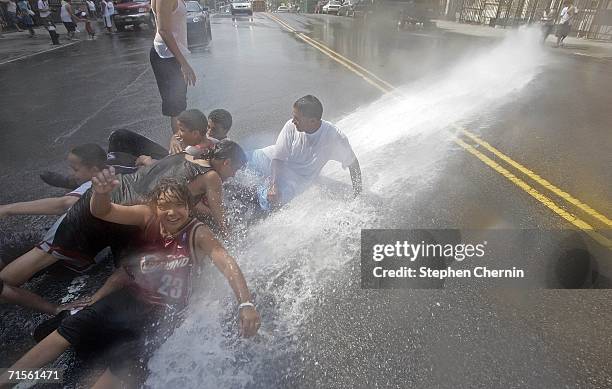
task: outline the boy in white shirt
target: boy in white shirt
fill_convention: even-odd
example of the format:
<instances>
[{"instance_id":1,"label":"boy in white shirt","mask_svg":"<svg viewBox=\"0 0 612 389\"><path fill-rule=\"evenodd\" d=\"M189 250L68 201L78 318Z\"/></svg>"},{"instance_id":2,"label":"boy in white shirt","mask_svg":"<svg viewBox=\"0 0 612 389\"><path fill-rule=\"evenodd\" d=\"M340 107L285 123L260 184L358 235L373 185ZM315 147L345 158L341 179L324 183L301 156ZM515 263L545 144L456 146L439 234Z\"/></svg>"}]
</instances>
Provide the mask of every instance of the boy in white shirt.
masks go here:
<instances>
[{"instance_id":1,"label":"boy in white shirt","mask_svg":"<svg viewBox=\"0 0 612 389\"><path fill-rule=\"evenodd\" d=\"M297 100L293 106L293 118L287 122L281 131L275 144L253 152L249 166L267 178L268 185L258 189L259 204L263 210L268 210L281 206L306 189L318 176L322 169L328 161L333 160L340 162L344 169L348 167L355 194L358 195L362 189L359 163L345 135L331 123L321 119L323 110L322 104L315 96L307 95Z\"/></svg>"}]
</instances>

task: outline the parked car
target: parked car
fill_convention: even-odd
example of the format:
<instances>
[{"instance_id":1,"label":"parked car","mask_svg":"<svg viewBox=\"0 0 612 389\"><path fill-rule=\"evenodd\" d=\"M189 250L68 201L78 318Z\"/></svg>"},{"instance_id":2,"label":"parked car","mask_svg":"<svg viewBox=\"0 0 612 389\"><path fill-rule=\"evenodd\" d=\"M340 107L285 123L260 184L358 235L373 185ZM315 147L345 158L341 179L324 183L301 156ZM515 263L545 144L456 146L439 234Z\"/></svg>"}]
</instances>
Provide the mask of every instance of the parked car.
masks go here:
<instances>
[{"instance_id":1,"label":"parked car","mask_svg":"<svg viewBox=\"0 0 612 389\"><path fill-rule=\"evenodd\" d=\"M338 14L338 11L341 5L339 2L334 1L330 1L330 2L323 6L322 10L324 14Z\"/></svg>"},{"instance_id":2,"label":"parked car","mask_svg":"<svg viewBox=\"0 0 612 389\"><path fill-rule=\"evenodd\" d=\"M147 24L152 30L155 26L155 19L151 9L151 5L150 0L120 0L115 6L115 12L114 21L117 31L124 31L126 26L131 25L137 28L142 24Z\"/></svg>"},{"instance_id":3,"label":"parked car","mask_svg":"<svg viewBox=\"0 0 612 389\"><path fill-rule=\"evenodd\" d=\"M210 17L208 10L203 8L198 1L186 1L187 17L187 39L189 48L205 45L212 39L212 34L211 30Z\"/></svg>"},{"instance_id":4,"label":"parked car","mask_svg":"<svg viewBox=\"0 0 612 389\"><path fill-rule=\"evenodd\" d=\"M289 12L289 10L287 6L286 6L280 5L282 6L279 6L277 10L276 11L276 12L283 13Z\"/></svg>"},{"instance_id":5,"label":"parked car","mask_svg":"<svg viewBox=\"0 0 612 389\"><path fill-rule=\"evenodd\" d=\"M411 0L408 4L401 9L398 16L398 29L430 29L435 27L435 22L433 22L434 12L429 2L423 1L417 1Z\"/></svg>"},{"instance_id":6,"label":"parked car","mask_svg":"<svg viewBox=\"0 0 612 389\"><path fill-rule=\"evenodd\" d=\"M238 15L241 14L245 14L251 16L253 15L252 5L250 1L248 0L232 0L231 5L231 12L232 16Z\"/></svg>"},{"instance_id":7,"label":"parked car","mask_svg":"<svg viewBox=\"0 0 612 389\"><path fill-rule=\"evenodd\" d=\"M352 9L355 2L354 0L345 0L343 4L340 7L337 12L338 16L352 16Z\"/></svg>"},{"instance_id":8,"label":"parked car","mask_svg":"<svg viewBox=\"0 0 612 389\"><path fill-rule=\"evenodd\" d=\"M371 5L371 3L367 0L360 0L355 3L352 7L351 12L349 16L357 18L363 18L363 19L367 18L367 16L373 12Z\"/></svg>"}]
</instances>

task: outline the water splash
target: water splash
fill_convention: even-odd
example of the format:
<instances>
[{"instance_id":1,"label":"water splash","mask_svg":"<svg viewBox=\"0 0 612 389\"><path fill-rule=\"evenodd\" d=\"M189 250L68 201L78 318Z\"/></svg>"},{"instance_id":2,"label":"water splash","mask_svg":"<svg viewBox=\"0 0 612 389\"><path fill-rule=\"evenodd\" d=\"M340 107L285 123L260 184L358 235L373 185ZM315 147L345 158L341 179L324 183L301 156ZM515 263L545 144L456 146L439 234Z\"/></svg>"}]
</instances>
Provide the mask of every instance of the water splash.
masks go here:
<instances>
[{"instance_id":1,"label":"water splash","mask_svg":"<svg viewBox=\"0 0 612 389\"><path fill-rule=\"evenodd\" d=\"M347 276L358 263L360 228L392 228L400 225L403 216L393 212L391 198L409 199L411 195L435 183L453 136L452 125L477 118L480 112L503 104L516 97L539 73L548 59L539 44L539 31L531 28L514 32L497 46L459 61L450 71L401 88L366 107L360 107L336 124L347 134L361 163L368 195L356 200L349 200L351 191L347 173L334 163L324 169L323 176L334 181L316 185L295 199L287 207L248 229L231 249L246 276L252 290L257 292L257 304L264 322L257 340L237 339L236 307L229 288L214 269L205 278L203 291L193 298L188 319L158 351L149 363L151 373L146 385L153 387L212 388L273 387L299 385L304 374L303 351L312 335L304 328L324 299L339 288L345 293L357 288Z\"/></svg>"}]
</instances>

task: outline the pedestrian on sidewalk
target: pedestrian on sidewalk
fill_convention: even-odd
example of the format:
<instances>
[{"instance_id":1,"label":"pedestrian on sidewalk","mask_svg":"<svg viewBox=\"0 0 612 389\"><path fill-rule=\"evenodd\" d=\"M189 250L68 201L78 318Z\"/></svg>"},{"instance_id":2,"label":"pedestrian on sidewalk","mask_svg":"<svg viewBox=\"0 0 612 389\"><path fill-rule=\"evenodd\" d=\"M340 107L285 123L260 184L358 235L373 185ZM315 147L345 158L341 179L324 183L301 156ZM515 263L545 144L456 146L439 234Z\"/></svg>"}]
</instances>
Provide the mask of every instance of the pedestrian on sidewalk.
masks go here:
<instances>
[{"instance_id":1,"label":"pedestrian on sidewalk","mask_svg":"<svg viewBox=\"0 0 612 389\"><path fill-rule=\"evenodd\" d=\"M557 30L556 34L557 38L557 42L556 47L564 46L564 40L570 32L572 23L574 18L578 12L578 9L576 8L571 0L566 0L564 3L564 7L561 12L560 15L559 25L557 26Z\"/></svg>"},{"instance_id":2,"label":"pedestrian on sidewalk","mask_svg":"<svg viewBox=\"0 0 612 389\"><path fill-rule=\"evenodd\" d=\"M40 19L43 26L47 26L47 20L50 20L52 23L51 16L51 11L48 0L38 0L37 5Z\"/></svg>"},{"instance_id":3,"label":"pedestrian on sidewalk","mask_svg":"<svg viewBox=\"0 0 612 389\"><path fill-rule=\"evenodd\" d=\"M110 34L112 33L112 17L111 19L112 13L110 12L114 12L114 7L111 5L109 8L109 3L113 4L111 0L102 0L101 3L102 13L104 24L107 30L107 33Z\"/></svg>"},{"instance_id":4,"label":"pedestrian on sidewalk","mask_svg":"<svg viewBox=\"0 0 612 389\"><path fill-rule=\"evenodd\" d=\"M16 0L0 0L1 2L5 3L7 11L7 28L13 26L20 32L23 31L18 25L17 20L17 7Z\"/></svg>"},{"instance_id":5,"label":"pedestrian on sidewalk","mask_svg":"<svg viewBox=\"0 0 612 389\"><path fill-rule=\"evenodd\" d=\"M36 14L31 8L29 2L26 0L18 0L17 6L21 19L22 24L27 28L30 34L29 37L34 37L35 33L33 28L34 22L32 17Z\"/></svg>"},{"instance_id":6,"label":"pedestrian on sidewalk","mask_svg":"<svg viewBox=\"0 0 612 389\"><path fill-rule=\"evenodd\" d=\"M109 14L112 23L114 23L114 16L116 12L114 6L114 4L113 0L107 0L107 7Z\"/></svg>"},{"instance_id":7,"label":"pedestrian on sidewalk","mask_svg":"<svg viewBox=\"0 0 612 389\"><path fill-rule=\"evenodd\" d=\"M37 5L39 12L40 19L43 26L48 32L51 38L53 45L59 45L59 36L56 31L56 27L51 17L51 12L48 0L39 0Z\"/></svg>"},{"instance_id":8,"label":"pedestrian on sidewalk","mask_svg":"<svg viewBox=\"0 0 612 389\"><path fill-rule=\"evenodd\" d=\"M96 18L96 6L93 0L87 0L86 2L89 13L89 16L95 20Z\"/></svg>"},{"instance_id":9,"label":"pedestrian on sidewalk","mask_svg":"<svg viewBox=\"0 0 612 389\"><path fill-rule=\"evenodd\" d=\"M85 27L88 34L88 38L92 40L95 40L95 31L90 21L91 17L89 14L88 16L87 7L82 5L77 13L77 17L81 19L81 20L85 22Z\"/></svg>"},{"instance_id":10,"label":"pedestrian on sidewalk","mask_svg":"<svg viewBox=\"0 0 612 389\"><path fill-rule=\"evenodd\" d=\"M545 42L547 38L552 32L554 28L555 15L554 14L554 10L552 8L548 10L544 10L542 16L540 20L542 27L542 43L546 43Z\"/></svg>"},{"instance_id":11,"label":"pedestrian on sidewalk","mask_svg":"<svg viewBox=\"0 0 612 389\"><path fill-rule=\"evenodd\" d=\"M76 24L79 20L75 15L71 4L72 0L62 0L61 7L60 16L63 23L67 31L67 36L69 40L75 39Z\"/></svg>"}]
</instances>

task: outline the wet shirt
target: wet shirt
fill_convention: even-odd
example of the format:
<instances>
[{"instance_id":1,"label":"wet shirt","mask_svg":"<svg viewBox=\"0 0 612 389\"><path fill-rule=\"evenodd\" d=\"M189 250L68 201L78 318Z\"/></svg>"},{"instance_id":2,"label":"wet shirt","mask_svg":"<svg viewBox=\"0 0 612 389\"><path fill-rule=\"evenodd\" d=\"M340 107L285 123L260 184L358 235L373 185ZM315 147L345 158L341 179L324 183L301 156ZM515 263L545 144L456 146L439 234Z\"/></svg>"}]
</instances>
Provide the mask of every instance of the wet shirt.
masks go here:
<instances>
[{"instance_id":1,"label":"wet shirt","mask_svg":"<svg viewBox=\"0 0 612 389\"><path fill-rule=\"evenodd\" d=\"M186 6L184 0L178 0L176 9L170 14L170 31L174 37L178 47L182 54L186 55L190 53L187 40L187 24L186 20L187 12ZM175 56L170 50L157 30L154 39L154 48L160 58L171 58ZM156 20L157 20L158 15L154 13ZM157 23L158 29L159 27L159 23Z\"/></svg>"},{"instance_id":2,"label":"wet shirt","mask_svg":"<svg viewBox=\"0 0 612 389\"><path fill-rule=\"evenodd\" d=\"M190 162L185 159L185 153L176 154L168 156L160 160L149 166L141 168L137 172L118 176L119 186L112 191L111 195L112 201L117 204L130 205L141 203L147 198L145 198L163 178L173 178L184 184L188 184L200 175L209 172L213 168Z\"/></svg>"},{"instance_id":3,"label":"wet shirt","mask_svg":"<svg viewBox=\"0 0 612 389\"><path fill-rule=\"evenodd\" d=\"M197 229L203 224L194 219L178 232L172 235L166 236L162 235L159 219L153 217L143 232L142 241L138 248L138 254L133 255L126 261L124 268L133 281L129 286L139 297L150 304L170 306L179 311L186 307L192 291L192 278L196 265L196 256L194 244L194 235Z\"/></svg>"},{"instance_id":4,"label":"wet shirt","mask_svg":"<svg viewBox=\"0 0 612 389\"><path fill-rule=\"evenodd\" d=\"M262 150L270 160L276 159L286 162L290 174L285 178L297 187L308 184L314 180L328 161L333 160L342 163L343 169L355 162L355 156L347 138L340 130L330 123L323 120L320 128L312 134L298 131L290 119L282 129L275 144L267 147Z\"/></svg>"}]
</instances>

